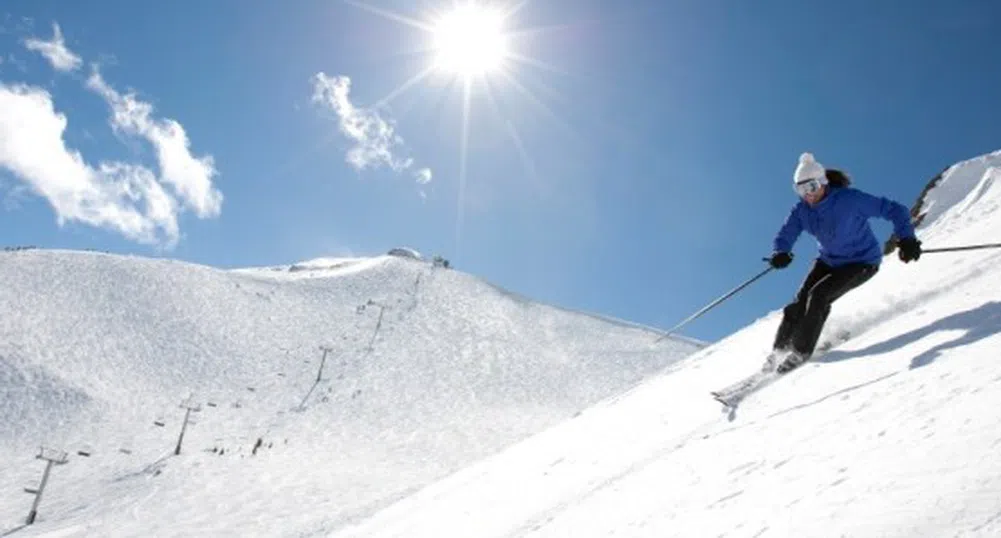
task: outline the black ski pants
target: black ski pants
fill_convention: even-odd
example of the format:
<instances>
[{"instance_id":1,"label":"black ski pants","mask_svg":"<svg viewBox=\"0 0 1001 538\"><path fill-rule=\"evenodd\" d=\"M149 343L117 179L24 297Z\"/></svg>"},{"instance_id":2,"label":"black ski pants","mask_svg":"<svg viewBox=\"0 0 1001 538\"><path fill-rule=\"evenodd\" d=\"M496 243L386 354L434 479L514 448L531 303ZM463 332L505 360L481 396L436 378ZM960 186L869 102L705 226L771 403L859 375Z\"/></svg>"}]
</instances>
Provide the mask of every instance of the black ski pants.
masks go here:
<instances>
[{"instance_id":1,"label":"black ski pants","mask_svg":"<svg viewBox=\"0 0 1001 538\"><path fill-rule=\"evenodd\" d=\"M832 267L817 259L797 293L794 301L785 306L782 320L775 336L773 347L777 349L792 349L808 357L814 352L818 340L831 309L832 303L845 294L866 282L877 273L879 266L870 264L852 264L836 267Z\"/></svg>"}]
</instances>

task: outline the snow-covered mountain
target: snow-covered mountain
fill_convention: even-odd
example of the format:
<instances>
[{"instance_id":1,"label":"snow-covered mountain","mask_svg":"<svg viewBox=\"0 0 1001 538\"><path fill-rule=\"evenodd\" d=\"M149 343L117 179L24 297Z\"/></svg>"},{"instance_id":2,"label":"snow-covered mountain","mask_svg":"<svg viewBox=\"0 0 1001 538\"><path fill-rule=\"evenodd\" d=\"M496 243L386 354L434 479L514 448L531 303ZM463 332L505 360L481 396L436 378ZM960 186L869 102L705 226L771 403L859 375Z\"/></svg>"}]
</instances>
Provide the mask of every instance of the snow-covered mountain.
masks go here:
<instances>
[{"instance_id":1,"label":"snow-covered mountain","mask_svg":"<svg viewBox=\"0 0 1001 538\"><path fill-rule=\"evenodd\" d=\"M1001 327L1001 250L992 249L925 254L919 262L905 265L891 255L872 282L836 303L822 340L849 333L852 338L746 400L734 416L725 416L707 393L749 373L759 366L779 320L777 311L682 362L679 367L623 395L465 469L332 536L380 538L505 537L804 537L1001 537ZM918 234L926 249L1001 242L1001 151L957 164L945 171L918 203L915 213L924 215Z\"/></svg>"},{"instance_id":2,"label":"snow-covered mountain","mask_svg":"<svg viewBox=\"0 0 1001 538\"><path fill-rule=\"evenodd\" d=\"M224 270L173 261L85 252L26 250L0 254L0 534L23 523L34 498L21 489L37 486L45 463L35 459L40 446L68 452L69 462L53 469L36 523L17 532L26 537L59 530L63 536L269 536L321 534L372 512L451 472L570 417L598 401L616 395L704 346L679 337L654 345L658 333L644 328L532 302L470 276L409 255L311 260L286 266ZM185 415L182 401L199 407L184 435L181 456L173 456Z\"/></svg>"},{"instance_id":3,"label":"snow-covered mountain","mask_svg":"<svg viewBox=\"0 0 1001 538\"><path fill-rule=\"evenodd\" d=\"M990 537L1001 535L1001 277L1001 249L925 254L919 262L903 265L891 254L874 280L837 302L821 340L849 339L747 400L733 417L725 415L707 393L758 369L778 322L778 310L705 349L681 339L652 346L650 331L528 302L460 273L400 258L318 260L293 266L230 271L159 261L75 253L27 252L4 255L0 273L9 285L0 291L0 352L4 392L0 492L1 524L13 528L31 502L18 488L35 483L42 467L29 453L39 436L75 451L88 442L92 457L75 457L54 472L38 524L17 531L16 536L324 536L352 538L637 537L936 536ZM951 166L923 193L914 210L925 249L1001 242L1001 151ZM181 457L170 456L183 411L176 406L189 390L208 403L189 432ZM321 345L332 346L320 385L314 387Z\"/></svg>"}]
</instances>

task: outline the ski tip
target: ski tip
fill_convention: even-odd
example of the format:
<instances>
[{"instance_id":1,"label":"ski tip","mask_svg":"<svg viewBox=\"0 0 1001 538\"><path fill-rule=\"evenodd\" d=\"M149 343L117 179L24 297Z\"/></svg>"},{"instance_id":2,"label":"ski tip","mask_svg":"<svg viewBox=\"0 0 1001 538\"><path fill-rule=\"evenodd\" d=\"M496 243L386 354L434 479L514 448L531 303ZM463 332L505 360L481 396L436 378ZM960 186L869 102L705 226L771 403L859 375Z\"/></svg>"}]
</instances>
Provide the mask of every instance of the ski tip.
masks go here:
<instances>
[{"instance_id":1,"label":"ski tip","mask_svg":"<svg viewBox=\"0 0 1001 538\"><path fill-rule=\"evenodd\" d=\"M713 395L713 399L723 405L727 407L734 407L734 404L720 395L714 393Z\"/></svg>"}]
</instances>

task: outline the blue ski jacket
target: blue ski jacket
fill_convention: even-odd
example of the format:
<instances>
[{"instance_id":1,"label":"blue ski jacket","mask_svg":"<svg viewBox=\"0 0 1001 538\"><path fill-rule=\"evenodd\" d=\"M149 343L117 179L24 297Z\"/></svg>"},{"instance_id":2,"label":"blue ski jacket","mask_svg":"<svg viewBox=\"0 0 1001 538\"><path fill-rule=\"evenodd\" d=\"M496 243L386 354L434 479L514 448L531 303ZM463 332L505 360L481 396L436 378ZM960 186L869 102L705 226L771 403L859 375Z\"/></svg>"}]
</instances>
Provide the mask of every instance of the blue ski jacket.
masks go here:
<instances>
[{"instance_id":1,"label":"blue ski jacket","mask_svg":"<svg viewBox=\"0 0 1001 538\"><path fill-rule=\"evenodd\" d=\"M811 206L802 199L794 206L773 241L774 252L791 252L793 246L803 231L813 235L818 242L820 260L832 267L855 263L878 264L882 261L882 249L867 219L877 216L893 223L895 235L901 239L916 237L908 209L900 203L881 197L874 196L850 187L837 187L829 185L827 194L817 205Z\"/></svg>"}]
</instances>

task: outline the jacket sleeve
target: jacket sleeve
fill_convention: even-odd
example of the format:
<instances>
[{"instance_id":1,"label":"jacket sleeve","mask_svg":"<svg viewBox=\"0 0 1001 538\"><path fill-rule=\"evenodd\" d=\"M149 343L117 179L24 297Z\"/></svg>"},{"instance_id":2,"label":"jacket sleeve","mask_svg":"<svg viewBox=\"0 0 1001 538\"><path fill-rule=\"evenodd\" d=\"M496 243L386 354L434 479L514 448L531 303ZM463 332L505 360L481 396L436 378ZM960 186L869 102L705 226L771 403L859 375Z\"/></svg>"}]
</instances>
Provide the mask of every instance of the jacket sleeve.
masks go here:
<instances>
[{"instance_id":1,"label":"jacket sleeve","mask_svg":"<svg viewBox=\"0 0 1001 538\"><path fill-rule=\"evenodd\" d=\"M915 231L911 222L910 213L906 207L898 202L883 197L879 197L854 189L854 201L865 217L880 217L892 223L894 228L894 233L899 239L915 238Z\"/></svg>"},{"instance_id":2,"label":"jacket sleeve","mask_svg":"<svg viewBox=\"0 0 1001 538\"><path fill-rule=\"evenodd\" d=\"M796 204L791 210L782 226L773 240L773 252L790 252L803 230L802 221L798 210L800 205Z\"/></svg>"}]
</instances>

